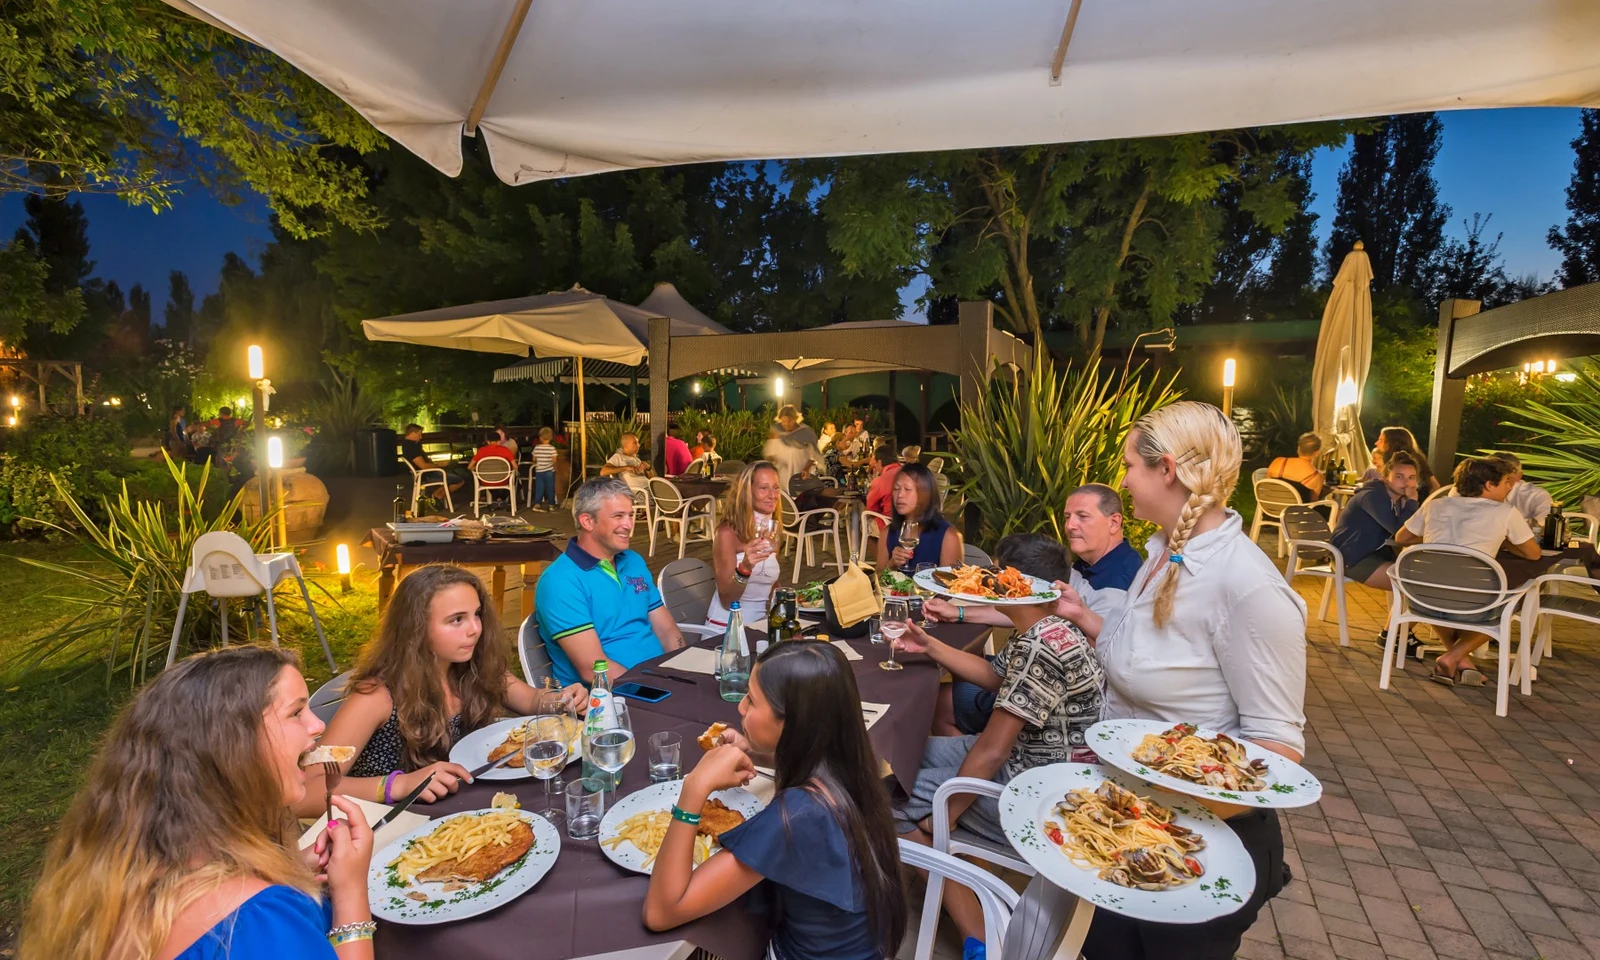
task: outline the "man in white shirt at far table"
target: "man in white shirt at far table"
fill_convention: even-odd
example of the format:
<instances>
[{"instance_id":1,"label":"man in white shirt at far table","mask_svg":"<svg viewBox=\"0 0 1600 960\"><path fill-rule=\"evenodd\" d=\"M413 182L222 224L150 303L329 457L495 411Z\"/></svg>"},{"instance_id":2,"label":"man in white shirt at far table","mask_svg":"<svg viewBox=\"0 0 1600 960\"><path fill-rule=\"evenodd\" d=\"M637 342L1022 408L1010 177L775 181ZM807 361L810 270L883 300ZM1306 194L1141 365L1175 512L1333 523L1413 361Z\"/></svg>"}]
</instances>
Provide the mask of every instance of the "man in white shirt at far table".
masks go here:
<instances>
[{"instance_id":1,"label":"man in white shirt at far table","mask_svg":"<svg viewBox=\"0 0 1600 960\"><path fill-rule=\"evenodd\" d=\"M1525 480L1520 458L1511 453L1495 453L1490 458L1507 464L1512 470L1508 477L1512 487L1504 502L1514 508L1536 533L1541 530L1554 502L1552 495L1543 487Z\"/></svg>"}]
</instances>

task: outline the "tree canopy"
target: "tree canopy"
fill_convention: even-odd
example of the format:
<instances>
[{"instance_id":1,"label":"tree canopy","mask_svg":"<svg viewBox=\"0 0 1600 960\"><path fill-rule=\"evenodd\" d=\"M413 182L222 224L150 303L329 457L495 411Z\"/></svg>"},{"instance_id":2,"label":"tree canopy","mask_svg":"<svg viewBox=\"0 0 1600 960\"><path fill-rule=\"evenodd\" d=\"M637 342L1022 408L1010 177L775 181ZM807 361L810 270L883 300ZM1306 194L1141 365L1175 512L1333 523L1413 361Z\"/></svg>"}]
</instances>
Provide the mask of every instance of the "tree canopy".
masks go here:
<instances>
[{"instance_id":1,"label":"tree canopy","mask_svg":"<svg viewBox=\"0 0 1600 960\"><path fill-rule=\"evenodd\" d=\"M1566 190L1566 206L1570 214L1564 227L1550 227L1547 242L1563 256L1558 278L1562 287L1571 287L1600 281L1600 109L1586 109L1581 112L1581 131L1572 143L1575 152L1574 169L1570 183Z\"/></svg>"}]
</instances>

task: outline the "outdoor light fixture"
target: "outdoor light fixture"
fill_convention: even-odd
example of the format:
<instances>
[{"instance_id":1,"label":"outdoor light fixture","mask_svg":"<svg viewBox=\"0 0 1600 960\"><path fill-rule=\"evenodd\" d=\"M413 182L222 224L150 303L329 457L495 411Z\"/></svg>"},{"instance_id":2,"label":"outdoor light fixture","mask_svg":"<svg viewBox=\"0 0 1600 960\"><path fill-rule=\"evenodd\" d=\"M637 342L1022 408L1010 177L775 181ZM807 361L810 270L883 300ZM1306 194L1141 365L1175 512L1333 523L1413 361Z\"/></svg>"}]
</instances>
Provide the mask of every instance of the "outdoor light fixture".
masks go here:
<instances>
[{"instance_id":1,"label":"outdoor light fixture","mask_svg":"<svg viewBox=\"0 0 1600 960\"><path fill-rule=\"evenodd\" d=\"M691 385L691 392L695 395L700 395L702 388L700 381L693 381Z\"/></svg>"},{"instance_id":2,"label":"outdoor light fixture","mask_svg":"<svg viewBox=\"0 0 1600 960\"><path fill-rule=\"evenodd\" d=\"M18 417L15 415L10 415L7 419L7 425L10 427L16 427L18 423Z\"/></svg>"},{"instance_id":3,"label":"outdoor light fixture","mask_svg":"<svg viewBox=\"0 0 1600 960\"><path fill-rule=\"evenodd\" d=\"M348 544L341 543L336 546L336 565L341 578L341 592L348 593L352 591L351 576L351 564Z\"/></svg>"},{"instance_id":4,"label":"outdoor light fixture","mask_svg":"<svg viewBox=\"0 0 1600 960\"><path fill-rule=\"evenodd\" d=\"M776 398L783 399L785 392L785 379L781 376L774 377L774 394Z\"/></svg>"},{"instance_id":5,"label":"outdoor light fixture","mask_svg":"<svg viewBox=\"0 0 1600 960\"><path fill-rule=\"evenodd\" d=\"M21 404L21 399L18 395L12 394L9 398L9 403L13 410L15 410L19 408Z\"/></svg>"},{"instance_id":6,"label":"outdoor light fixture","mask_svg":"<svg viewBox=\"0 0 1600 960\"><path fill-rule=\"evenodd\" d=\"M262 349L259 345L250 345L247 350L248 366L248 375L251 380L259 380L265 378L264 357Z\"/></svg>"},{"instance_id":7,"label":"outdoor light fixture","mask_svg":"<svg viewBox=\"0 0 1600 960\"><path fill-rule=\"evenodd\" d=\"M1556 373L1557 367L1557 361L1554 359L1549 359L1546 363L1546 372L1552 375Z\"/></svg>"},{"instance_id":8,"label":"outdoor light fixture","mask_svg":"<svg viewBox=\"0 0 1600 960\"><path fill-rule=\"evenodd\" d=\"M242 408L246 406L248 402L245 397L238 397L235 401L236 408Z\"/></svg>"},{"instance_id":9,"label":"outdoor light fixture","mask_svg":"<svg viewBox=\"0 0 1600 960\"><path fill-rule=\"evenodd\" d=\"M1577 379L1577 374L1569 372L1555 374L1555 379L1558 381L1568 383L1575 382Z\"/></svg>"},{"instance_id":10,"label":"outdoor light fixture","mask_svg":"<svg viewBox=\"0 0 1600 960\"><path fill-rule=\"evenodd\" d=\"M1231 418L1231 411L1233 394L1236 378L1236 360L1230 357L1225 359L1223 367L1222 383L1223 387L1223 396L1222 411L1224 415Z\"/></svg>"},{"instance_id":11,"label":"outdoor light fixture","mask_svg":"<svg viewBox=\"0 0 1600 960\"><path fill-rule=\"evenodd\" d=\"M1338 385L1336 390L1335 401L1336 408L1354 406L1358 401L1358 390L1354 379L1347 375Z\"/></svg>"},{"instance_id":12,"label":"outdoor light fixture","mask_svg":"<svg viewBox=\"0 0 1600 960\"><path fill-rule=\"evenodd\" d=\"M115 407L119 407L123 401L118 397L112 397L109 401L111 405Z\"/></svg>"},{"instance_id":13,"label":"outdoor light fixture","mask_svg":"<svg viewBox=\"0 0 1600 960\"><path fill-rule=\"evenodd\" d=\"M283 465L283 448L282 439L277 436L269 436L266 443L268 466L273 469L281 469Z\"/></svg>"}]
</instances>

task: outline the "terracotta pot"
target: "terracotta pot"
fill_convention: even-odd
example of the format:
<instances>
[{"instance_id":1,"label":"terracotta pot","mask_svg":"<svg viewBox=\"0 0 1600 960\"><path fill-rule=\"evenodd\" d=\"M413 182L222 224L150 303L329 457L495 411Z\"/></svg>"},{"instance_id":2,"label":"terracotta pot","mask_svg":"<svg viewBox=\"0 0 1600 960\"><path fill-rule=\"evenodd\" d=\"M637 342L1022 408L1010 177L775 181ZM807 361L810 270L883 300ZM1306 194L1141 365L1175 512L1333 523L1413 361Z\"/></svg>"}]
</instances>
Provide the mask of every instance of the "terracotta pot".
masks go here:
<instances>
[{"instance_id":1,"label":"terracotta pot","mask_svg":"<svg viewBox=\"0 0 1600 960\"><path fill-rule=\"evenodd\" d=\"M320 479L310 474L302 467L287 467L281 470L284 508L288 536L291 542L313 539L323 522L329 500L328 490ZM245 522L256 522L261 516L258 498L260 485L253 480L245 485L241 507Z\"/></svg>"}]
</instances>

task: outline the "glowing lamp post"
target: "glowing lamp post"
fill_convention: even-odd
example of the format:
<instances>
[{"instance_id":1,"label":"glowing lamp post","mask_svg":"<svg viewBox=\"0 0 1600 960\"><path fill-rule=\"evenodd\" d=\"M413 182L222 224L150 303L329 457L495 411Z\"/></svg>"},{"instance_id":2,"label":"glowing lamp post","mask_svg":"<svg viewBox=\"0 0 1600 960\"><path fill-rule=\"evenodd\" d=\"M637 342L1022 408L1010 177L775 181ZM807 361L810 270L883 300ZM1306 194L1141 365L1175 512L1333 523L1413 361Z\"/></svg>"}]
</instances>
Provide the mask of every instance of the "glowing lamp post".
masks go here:
<instances>
[{"instance_id":1,"label":"glowing lamp post","mask_svg":"<svg viewBox=\"0 0 1600 960\"><path fill-rule=\"evenodd\" d=\"M1222 384L1223 388L1222 411L1224 415L1231 418L1231 411L1236 375L1236 361L1231 357L1224 360Z\"/></svg>"},{"instance_id":2,"label":"glowing lamp post","mask_svg":"<svg viewBox=\"0 0 1600 960\"><path fill-rule=\"evenodd\" d=\"M341 584L341 593L348 593L352 592L351 573L351 564L349 548L347 544L341 543L336 546L336 562Z\"/></svg>"},{"instance_id":3,"label":"glowing lamp post","mask_svg":"<svg viewBox=\"0 0 1600 960\"><path fill-rule=\"evenodd\" d=\"M273 489L274 494L272 504L276 512L276 521L277 541L280 549L288 549L282 478L282 469L284 464L283 443L280 437L274 435L267 438L266 444L267 454L267 464L272 473Z\"/></svg>"},{"instance_id":4,"label":"glowing lamp post","mask_svg":"<svg viewBox=\"0 0 1600 960\"><path fill-rule=\"evenodd\" d=\"M10 427L15 427L19 424L21 400L20 396L13 394L9 396L10 413L7 418L7 425Z\"/></svg>"},{"instance_id":5,"label":"glowing lamp post","mask_svg":"<svg viewBox=\"0 0 1600 960\"><path fill-rule=\"evenodd\" d=\"M774 378L774 395L777 400L782 401L785 395L785 379L781 375Z\"/></svg>"},{"instance_id":6,"label":"glowing lamp post","mask_svg":"<svg viewBox=\"0 0 1600 960\"><path fill-rule=\"evenodd\" d=\"M252 383L252 418L257 447L256 453L258 488L258 500L263 516L266 516L270 500L267 470L261 466L270 462L265 420L266 406L266 397L271 389L270 381L265 376L264 356L261 346L251 344L247 349L247 373ZM279 456L281 461L281 444L280 440Z\"/></svg>"}]
</instances>

